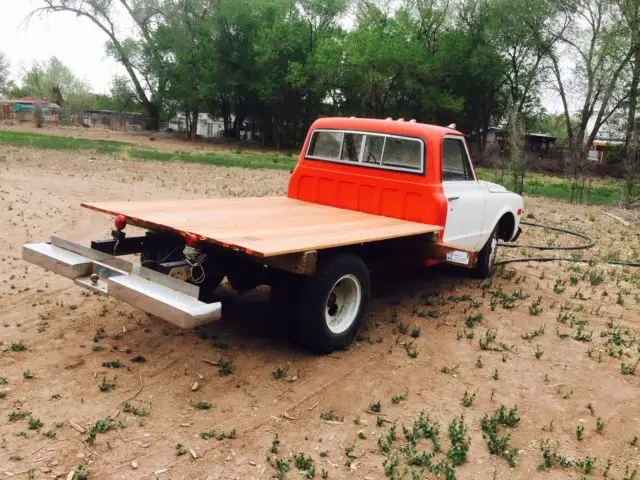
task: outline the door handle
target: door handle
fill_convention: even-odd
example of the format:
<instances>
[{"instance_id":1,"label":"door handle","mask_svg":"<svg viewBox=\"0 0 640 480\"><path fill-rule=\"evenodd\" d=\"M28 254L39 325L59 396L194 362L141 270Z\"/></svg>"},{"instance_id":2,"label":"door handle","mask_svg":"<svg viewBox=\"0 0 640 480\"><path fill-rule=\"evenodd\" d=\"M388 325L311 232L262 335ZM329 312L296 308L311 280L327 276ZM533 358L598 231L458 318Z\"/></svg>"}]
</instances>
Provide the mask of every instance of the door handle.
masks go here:
<instances>
[{"instance_id":1,"label":"door handle","mask_svg":"<svg viewBox=\"0 0 640 480\"><path fill-rule=\"evenodd\" d=\"M461 197L457 196L453 196L451 197L447 197L447 200L450 201L458 200Z\"/></svg>"}]
</instances>

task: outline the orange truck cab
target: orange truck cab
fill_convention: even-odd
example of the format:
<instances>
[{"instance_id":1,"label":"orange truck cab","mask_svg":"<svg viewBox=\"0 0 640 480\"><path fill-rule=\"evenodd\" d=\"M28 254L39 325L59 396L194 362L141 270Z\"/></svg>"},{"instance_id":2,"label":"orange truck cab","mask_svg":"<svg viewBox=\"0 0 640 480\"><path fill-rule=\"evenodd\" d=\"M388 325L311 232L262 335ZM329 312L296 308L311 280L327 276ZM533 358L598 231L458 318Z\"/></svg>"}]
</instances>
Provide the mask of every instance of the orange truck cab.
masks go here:
<instances>
[{"instance_id":1,"label":"orange truck cab","mask_svg":"<svg viewBox=\"0 0 640 480\"><path fill-rule=\"evenodd\" d=\"M53 236L50 242L23 245L23 258L96 293L113 297L186 329L219 320L223 313L218 289L222 283L242 293L262 284L270 285L273 316L289 328L296 340L318 352L326 353L349 345L360 327L370 300L370 270L379 263L411 262L419 266L447 262L471 269L476 276L484 277L493 274L499 238L511 242L518 236L523 200L499 185L477 180L463 134L456 129L403 121L348 118L325 118L316 121L310 129L289 183L287 197L257 198L217 198L177 201L124 201L83 203L84 207L116 217L110 239L92 241L90 248ZM148 230L144 236L126 236L127 224ZM139 253L139 264L118 257Z\"/></svg>"},{"instance_id":2,"label":"orange truck cab","mask_svg":"<svg viewBox=\"0 0 640 480\"><path fill-rule=\"evenodd\" d=\"M349 118L326 118L315 121L309 131L298 162L289 183L288 196L305 201L389 217L436 225L443 227L439 240L444 244L449 244L472 251L481 251L495 230L496 237L507 241L515 239L518 233L523 204L522 197L507 191L504 187L477 179L463 134L453 128L401 121Z\"/></svg>"}]
</instances>

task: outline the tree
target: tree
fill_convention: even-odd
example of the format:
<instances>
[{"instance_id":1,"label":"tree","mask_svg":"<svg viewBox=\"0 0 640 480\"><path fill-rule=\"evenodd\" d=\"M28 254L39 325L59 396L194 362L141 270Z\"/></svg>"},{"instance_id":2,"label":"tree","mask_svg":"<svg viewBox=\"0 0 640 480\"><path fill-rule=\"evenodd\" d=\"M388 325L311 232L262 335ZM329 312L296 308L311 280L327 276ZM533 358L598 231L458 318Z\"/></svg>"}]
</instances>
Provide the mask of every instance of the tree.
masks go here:
<instances>
[{"instance_id":1,"label":"tree","mask_svg":"<svg viewBox=\"0 0 640 480\"><path fill-rule=\"evenodd\" d=\"M56 103L63 107L79 110L92 105L94 101L88 84L75 76L69 67L65 65L55 56L47 61L41 62L34 62L30 68L22 74L22 85L19 89L21 96L32 95Z\"/></svg>"},{"instance_id":2,"label":"tree","mask_svg":"<svg viewBox=\"0 0 640 480\"><path fill-rule=\"evenodd\" d=\"M70 12L90 20L107 36L107 51L123 65L129 76L139 101L144 107L148 115L151 129L159 129L161 99L164 92L165 80L151 75L163 69L155 68L164 61L153 47L152 36L156 26L162 22L163 15L161 7L164 2L157 0L42 0L45 5L33 11L31 15L65 12ZM118 32L115 20L117 6L122 8L133 22L137 35L133 37L122 37Z\"/></svg>"},{"instance_id":3,"label":"tree","mask_svg":"<svg viewBox=\"0 0 640 480\"><path fill-rule=\"evenodd\" d=\"M215 6L215 0L181 0L164 6L164 23L157 28L152 37L152 45L161 56L167 59L162 66L165 72L158 72L158 77L166 78L166 100L174 102L178 110L185 112L188 138L196 137L200 108L207 79L205 74L206 56L212 42L212 24L211 15Z\"/></svg>"},{"instance_id":4,"label":"tree","mask_svg":"<svg viewBox=\"0 0 640 480\"><path fill-rule=\"evenodd\" d=\"M7 94L13 85L9 78L10 72L10 65L8 57L4 53L0 51L0 94Z\"/></svg>"},{"instance_id":5,"label":"tree","mask_svg":"<svg viewBox=\"0 0 640 480\"><path fill-rule=\"evenodd\" d=\"M627 201L631 201L640 170L640 161L638 150L640 143L640 127L637 116L638 99L640 95L640 0L617 0L622 19L628 28L631 45L630 74L631 78L628 87L629 97L627 112L625 141L624 164L626 179L626 191Z\"/></svg>"},{"instance_id":6,"label":"tree","mask_svg":"<svg viewBox=\"0 0 640 480\"><path fill-rule=\"evenodd\" d=\"M571 202L584 202L585 169L588 153L599 131L607 121L624 103L628 96L628 91L616 98L617 87L621 76L633 56L627 27L616 19L617 8L607 0L562 0L564 12L555 31L560 41L550 55L551 63L562 105L567 126L568 140L570 151L570 167L573 178ZM572 123L572 118L568 93L569 89L581 92L580 108L576 124ZM571 70L561 65L560 56L568 56L575 59L575 65ZM592 119L594 125L588 130Z\"/></svg>"},{"instance_id":7,"label":"tree","mask_svg":"<svg viewBox=\"0 0 640 480\"><path fill-rule=\"evenodd\" d=\"M556 14L556 2L552 0L493 0L489 5L489 24L490 34L496 47L505 61L504 80L510 103L518 116L536 101L541 73L543 69L545 59L558 38L558 34L552 31L550 26Z\"/></svg>"}]
</instances>

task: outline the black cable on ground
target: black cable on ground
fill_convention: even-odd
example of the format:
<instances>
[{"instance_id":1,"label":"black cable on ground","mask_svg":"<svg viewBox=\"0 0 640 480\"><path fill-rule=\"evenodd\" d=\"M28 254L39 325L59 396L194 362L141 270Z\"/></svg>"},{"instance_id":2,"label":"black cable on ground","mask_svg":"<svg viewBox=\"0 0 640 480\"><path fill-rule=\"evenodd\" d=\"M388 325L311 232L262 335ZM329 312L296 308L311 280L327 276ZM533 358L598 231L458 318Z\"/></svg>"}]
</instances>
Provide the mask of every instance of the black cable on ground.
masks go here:
<instances>
[{"instance_id":1,"label":"black cable on ground","mask_svg":"<svg viewBox=\"0 0 640 480\"><path fill-rule=\"evenodd\" d=\"M570 230L526 221L521 221L521 224L558 232L578 237L587 241L589 243L575 246L562 246L540 245L524 245L509 243L500 243L500 246L512 248L525 248L541 250L580 250L592 248L596 243L596 241L590 237L584 234Z\"/></svg>"},{"instance_id":2,"label":"black cable on ground","mask_svg":"<svg viewBox=\"0 0 640 480\"><path fill-rule=\"evenodd\" d=\"M530 245L522 245L515 243L499 243L500 247L544 250L560 250L564 251L571 250L584 250L589 249L595 246L596 241L587 235L574 231L532 222L522 221L520 224L559 232L577 237L587 241L589 243L575 246ZM617 265L633 267L640 267L640 262L615 261L599 262L594 260L557 257L523 257L519 258L505 260L494 263L497 265L503 265L513 263L540 262L553 262L557 261L580 262L587 262L592 261L598 263L604 263L612 265Z\"/></svg>"}]
</instances>

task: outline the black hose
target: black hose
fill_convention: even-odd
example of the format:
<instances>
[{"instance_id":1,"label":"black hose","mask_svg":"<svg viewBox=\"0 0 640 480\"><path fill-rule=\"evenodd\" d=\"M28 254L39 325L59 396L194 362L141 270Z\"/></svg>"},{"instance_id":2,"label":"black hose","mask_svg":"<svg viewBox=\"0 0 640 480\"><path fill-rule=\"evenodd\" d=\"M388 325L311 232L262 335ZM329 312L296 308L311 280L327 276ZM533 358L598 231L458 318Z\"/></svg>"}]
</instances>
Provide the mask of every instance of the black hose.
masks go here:
<instances>
[{"instance_id":1,"label":"black hose","mask_svg":"<svg viewBox=\"0 0 640 480\"><path fill-rule=\"evenodd\" d=\"M584 234L570 230L531 222L521 221L521 224L559 232L578 237L587 241L588 243L576 246L562 246L540 245L522 245L515 243L499 243L500 247L545 250L582 250L589 249L595 246L596 241L590 237ZM495 265L503 265L513 263L566 261L573 262L579 261L588 262L591 260L556 257L523 257L519 258L505 260L495 263ZM633 267L640 267L640 262L614 261L609 261L605 262L598 262L613 265L617 265Z\"/></svg>"},{"instance_id":2,"label":"black hose","mask_svg":"<svg viewBox=\"0 0 640 480\"><path fill-rule=\"evenodd\" d=\"M576 246L562 246L540 245L523 245L511 243L500 243L500 246L511 248L524 248L542 250L580 250L592 248L597 243L592 238L584 234L570 230L565 229L531 222L521 221L521 224L559 232L578 237L587 241L589 243Z\"/></svg>"}]
</instances>

